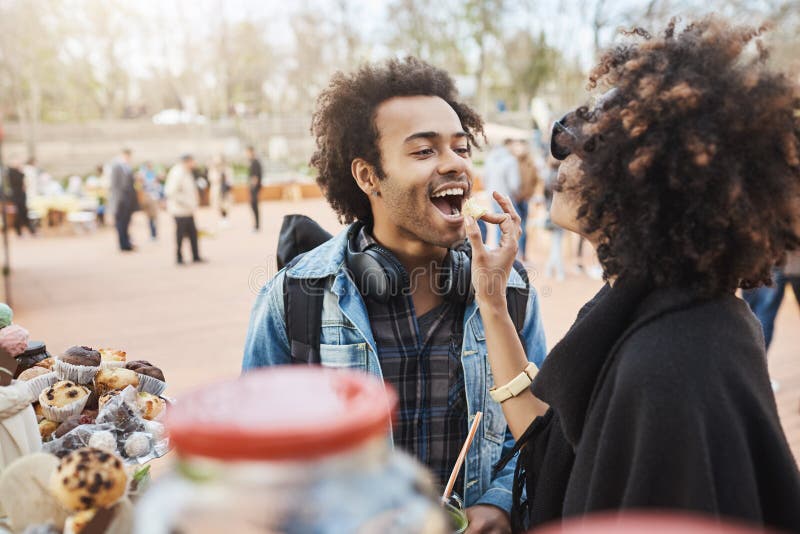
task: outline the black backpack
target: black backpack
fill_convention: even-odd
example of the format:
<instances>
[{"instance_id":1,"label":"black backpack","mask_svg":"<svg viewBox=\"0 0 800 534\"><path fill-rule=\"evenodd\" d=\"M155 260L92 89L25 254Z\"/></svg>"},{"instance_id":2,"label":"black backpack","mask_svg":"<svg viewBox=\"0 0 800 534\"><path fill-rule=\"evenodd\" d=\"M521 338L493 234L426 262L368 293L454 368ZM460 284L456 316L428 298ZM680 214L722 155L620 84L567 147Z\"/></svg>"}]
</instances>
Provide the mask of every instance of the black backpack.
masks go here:
<instances>
[{"instance_id":1,"label":"black backpack","mask_svg":"<svg viewBox=\"0 0 800 534\"><path fill-rule=\"evenodd\" d=\"M291 351L292 363L303 364L320 364L320 345L321 319L326 278L314 279L300 279L284 276L283 290L284 304L284 318ZM284 216L278 242L277 260L279 269L288 268L296 264L305 253L333 237L313 220L303 215L294 214ZM519 337L524 325L530 286L527 272L521 262L515 261L514 268L526 283L524 288L507 288L507 302L508 310ZM468 246L464 249L469 255L471 251Z\"/></svg>"}]
</instances>

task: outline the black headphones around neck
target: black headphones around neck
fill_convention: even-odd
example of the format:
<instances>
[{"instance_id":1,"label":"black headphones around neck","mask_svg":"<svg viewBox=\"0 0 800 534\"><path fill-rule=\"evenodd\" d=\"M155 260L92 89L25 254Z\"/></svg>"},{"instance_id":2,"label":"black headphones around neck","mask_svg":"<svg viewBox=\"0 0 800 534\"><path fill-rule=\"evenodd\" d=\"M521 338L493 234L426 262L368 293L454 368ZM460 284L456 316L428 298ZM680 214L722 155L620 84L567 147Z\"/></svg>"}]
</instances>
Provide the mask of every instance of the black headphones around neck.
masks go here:
<instances>
[{"instance_id":1,"label":"black headphones around neck","mask_svg":"<svg viewBox=\"0 0 800 534\"><path fill-rule=\"evenodd\" d=\"M391 251L373 242L360 252L357 242L359 232L366 226L362 221L352 225L347 237L347 246L345 262L351 276L363 297L385 304L394 297L411 292L411 280L404 267ZM448 301L459 303L469 302L473 297L471 282L471 262L469 247L465 244L454 249L449 249L447 258L443 264L437 280L437 291Z\"/></svg>"}]
</instances>

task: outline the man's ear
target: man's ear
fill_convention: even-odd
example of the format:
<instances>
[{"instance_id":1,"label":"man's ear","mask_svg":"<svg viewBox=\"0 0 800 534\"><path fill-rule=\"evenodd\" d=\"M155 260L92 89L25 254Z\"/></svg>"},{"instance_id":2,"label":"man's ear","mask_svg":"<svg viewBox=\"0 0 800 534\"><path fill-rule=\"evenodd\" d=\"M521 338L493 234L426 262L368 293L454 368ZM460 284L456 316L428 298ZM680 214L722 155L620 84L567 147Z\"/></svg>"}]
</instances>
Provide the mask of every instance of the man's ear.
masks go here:
<instances>
[{"instance_id":1,"label":"man's ear","mask_svg":"<svg viewBox=\"0 0 800 534\"><path fill-rule=\"evenodd\" d=\"M361 158L355 158L351 164L351 173L360 188L366 195L370 196L379 191L378 180L373 166L365 160Z\"/></svg>"}]
</instances>

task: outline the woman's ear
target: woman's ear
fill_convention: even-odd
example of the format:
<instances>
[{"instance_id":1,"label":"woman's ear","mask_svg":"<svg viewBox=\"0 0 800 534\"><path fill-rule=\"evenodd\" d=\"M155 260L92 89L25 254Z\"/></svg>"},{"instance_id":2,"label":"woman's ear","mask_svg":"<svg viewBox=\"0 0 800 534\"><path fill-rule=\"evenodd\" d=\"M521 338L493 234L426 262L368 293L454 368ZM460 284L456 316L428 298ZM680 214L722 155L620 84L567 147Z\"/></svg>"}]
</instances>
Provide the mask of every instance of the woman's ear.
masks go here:
<instances>
[{"instance_id":1,"label":"woman's ear","mask_svg":"<svg viewBox=\"0 0 800 534\"><path fill-rule=\"evenodd\" d=\"M355 158L351 164L351 173L361 190L368 196L377 196L379 193L379 187L377 177L374 171L374 167L362 158Z\"/></svg>"}]
</instances>

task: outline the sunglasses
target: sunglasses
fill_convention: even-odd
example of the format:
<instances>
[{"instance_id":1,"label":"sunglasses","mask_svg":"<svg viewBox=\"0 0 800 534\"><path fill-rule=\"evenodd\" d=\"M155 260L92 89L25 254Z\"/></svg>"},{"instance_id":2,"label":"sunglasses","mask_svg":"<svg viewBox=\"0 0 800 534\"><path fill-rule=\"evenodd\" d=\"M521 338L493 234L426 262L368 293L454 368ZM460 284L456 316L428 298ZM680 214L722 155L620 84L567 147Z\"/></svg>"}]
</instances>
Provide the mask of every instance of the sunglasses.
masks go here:
<instances>
[{"instance_id":1,"label":"sunglasses","mask_svg":"<svg viewBox=\"0 0 800 534\"><path fill-rule=\"evenodd\" d=\"M566 115L553 123L551 134L550 147L551 154L556 160L563 161L571 154L571 149L568 147L558 142L558 135L566 135L570 137L573 142L577 141L578 137L570 128L566 126L566 122L568 115Z\"/></svg>"}]
</instances>

